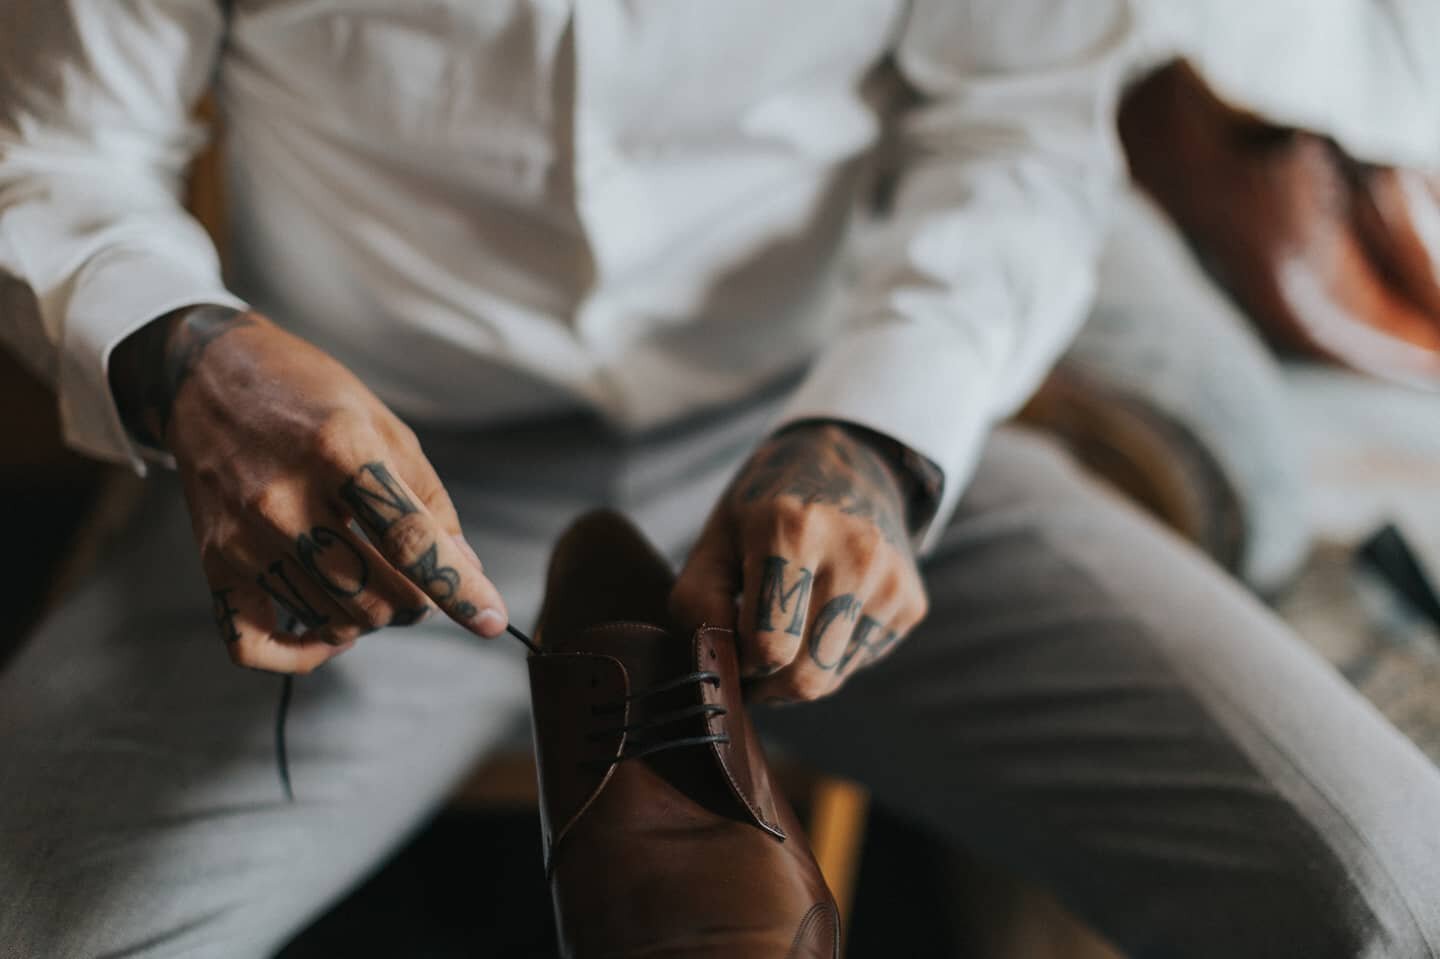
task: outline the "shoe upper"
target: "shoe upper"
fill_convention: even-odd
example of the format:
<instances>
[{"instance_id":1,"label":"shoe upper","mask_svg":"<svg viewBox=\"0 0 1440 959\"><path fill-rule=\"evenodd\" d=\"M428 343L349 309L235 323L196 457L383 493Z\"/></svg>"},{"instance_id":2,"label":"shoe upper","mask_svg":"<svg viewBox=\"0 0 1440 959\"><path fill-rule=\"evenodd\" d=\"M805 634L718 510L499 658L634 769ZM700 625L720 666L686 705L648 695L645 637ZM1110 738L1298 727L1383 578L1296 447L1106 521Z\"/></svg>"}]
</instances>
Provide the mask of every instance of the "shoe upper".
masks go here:
<instances>
[{"instance_id":1,"label":"shoe upper","mask_svg":"<svg viewBox=\"0 0 1440 959\"><path fill-rule=\"evenodd\" d=\"M838 947L838 913L792 810L773 786L763 752L743 703L733 634L711 626L687 633L670 627L665 609L671 578L669 568L622 518L607 513L588 516L563 537L552 564L546 607L537 636L542 652L529 660L545 855L564 955L585 959L616 957L835 957Z\"/></svg>"}]
</instances>

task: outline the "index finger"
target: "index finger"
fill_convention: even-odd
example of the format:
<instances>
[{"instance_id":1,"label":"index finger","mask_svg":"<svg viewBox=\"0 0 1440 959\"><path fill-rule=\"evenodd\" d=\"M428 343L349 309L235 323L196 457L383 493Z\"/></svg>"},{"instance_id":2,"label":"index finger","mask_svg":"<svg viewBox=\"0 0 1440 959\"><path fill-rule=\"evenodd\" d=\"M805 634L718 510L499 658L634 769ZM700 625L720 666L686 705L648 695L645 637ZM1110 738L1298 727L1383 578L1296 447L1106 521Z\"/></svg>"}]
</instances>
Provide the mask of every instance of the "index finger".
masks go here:
<instances>
[{"instance_id":1,"label":"index finger","mask_svg":"<svg viewBox=\"0 0 1440 959\"><path fill-rule=\"evenodd\" d=\"M339 498L386 561L428 595L451 619L472 632L491 639L504 631L508 618L498 590L485 575L479 560L460 537L447 531L407 484L382 461L376 460L362 464L342 485Z\"/></svg>"}]
</instances>

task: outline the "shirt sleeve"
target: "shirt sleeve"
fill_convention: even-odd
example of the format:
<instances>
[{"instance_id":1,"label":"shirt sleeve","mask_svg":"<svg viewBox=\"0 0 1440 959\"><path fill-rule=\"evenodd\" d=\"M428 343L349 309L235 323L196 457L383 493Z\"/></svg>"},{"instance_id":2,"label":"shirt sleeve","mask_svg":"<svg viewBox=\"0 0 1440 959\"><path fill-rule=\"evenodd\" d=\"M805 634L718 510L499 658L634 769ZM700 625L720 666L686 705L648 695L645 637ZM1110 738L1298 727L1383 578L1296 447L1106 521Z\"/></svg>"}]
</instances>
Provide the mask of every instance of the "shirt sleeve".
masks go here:
<instances>
[{"instance_id":1,"label":"shirt sleeve","mask_svg":"<svg viewBox=\"0 0 1440 959\"><path fill-rule=\"evenodd\" d=\"M84 453L141 465L140 451L125 431L109 389L107 367L110 351L138 326L182 306L205 303L245 307L223 286L216 250L201 226L185 212L179 200L188 163L204 142L203 128L192 119L192 107L208 85L223 33L223 16L216 0L8 0L0 44L0 282L27 287L30 295L6 298L7 308L0 312L0 339L56 388L66 442Z\"/></svg>"},{"instance_id":2,"label":"shirt sleeve","mask_svg":"<svg viewBox=\"0 0 1440 959\"><path fill-rule=\"evenodd\" d=\"M1122 168L1114 131L1114 106L1132 36L1131 15L1125 0L971 0L917 0L898 42L896 63L921 100L900 118L899 147L905 157L893 207L862 243L857 276L838 335L821 354L780 418L780 424L816 417L849 421L889 436L935 464L943 478L938 508L922 541L928 547L951 514L991 427L1025 401L1078 329L1091 302L1106 214Z\"/></svg>"}]
</instances>

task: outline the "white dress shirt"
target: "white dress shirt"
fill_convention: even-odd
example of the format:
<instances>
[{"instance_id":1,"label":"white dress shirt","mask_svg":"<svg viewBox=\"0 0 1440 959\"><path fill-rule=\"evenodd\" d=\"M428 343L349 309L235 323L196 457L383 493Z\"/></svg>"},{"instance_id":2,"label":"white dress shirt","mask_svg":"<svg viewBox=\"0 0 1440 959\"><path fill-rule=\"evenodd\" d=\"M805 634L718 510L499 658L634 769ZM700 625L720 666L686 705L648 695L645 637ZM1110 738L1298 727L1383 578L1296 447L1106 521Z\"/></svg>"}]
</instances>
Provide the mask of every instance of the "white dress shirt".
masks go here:
<instances>
[{"instance_id":1,"label":"white dress shirt","mask_svg":"<svg viewBox=\"0 0 1440 959\"><path fill-rule=\"evenodd\" d=\"M1025 399L1084 317L1117 161L1111 113L1132 26L1126 0L583 0L238 0L227 25L221 0L8 0L0 30L0 269L32 288L40 308L0 315L0 335L56 384L67 441L87 453L141 462L107 390L107 354L141 324L185 304L250 304L339 357L400 415L422 422L481 423L569 406L588 405L624 429L640 429L742 397L777 378L808 367L780 422L817 416L852 421L886 434L931 460L944 474L943 517L964 485L987 429ZM213 245L177 201L186 163L203 141L190 110L214 77L227 122L233 261L223 282ZM884 215L865 213L873 148L884 140L902 157L895 197ZM879 96L878 67L887 57L920 101L902 113Z\"/></svg>"},{"instance_id":2,"label":"white dress shirt","mask_svg":"<svg viewBox=\"0 0 1440 959\"><path fill-rule=\"evenodd\" d=\"M1440 170L1440 2L1433 0L1134 0L1137 25L1137 70L1179 55L1189 57L1221 96L1276 123L1316 131L1334 137L1351 154L1370 162Z\"/></svg>"}]
</instances>

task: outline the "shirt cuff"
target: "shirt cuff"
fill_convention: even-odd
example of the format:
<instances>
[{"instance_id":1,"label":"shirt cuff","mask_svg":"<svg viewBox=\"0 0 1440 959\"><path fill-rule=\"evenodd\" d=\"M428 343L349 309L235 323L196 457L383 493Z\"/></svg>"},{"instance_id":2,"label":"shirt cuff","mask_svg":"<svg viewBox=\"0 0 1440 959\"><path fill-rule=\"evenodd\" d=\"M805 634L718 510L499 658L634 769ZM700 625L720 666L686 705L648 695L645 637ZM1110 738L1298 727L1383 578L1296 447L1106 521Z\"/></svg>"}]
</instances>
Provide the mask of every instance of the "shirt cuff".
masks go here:
<instances>
[{"instance_id":1,"label":"shirt cuff","mask_svg":"<svg viewBox=\"0 0 1440 959\"><path fill-rule=\"evenodd\" d=\"M938 506L925 529L917 531L921 553L930 550L943 531L974 468L993 422L992 372L947 329L894 323L851 332L824 351L778 417L774 429L802 420L831 419L850 422L889 437L935 464L943 474Z\"/></svg>"},{"instance_id":2,"label":"shirt cuff","mask_svg":"<svg viewBox=\"0 0 1440 959\"><path fill-rule=\"evenodd\" d=\"M217 273L179 263L144 249L111 248L88 262L77 277L72 296L66 308L57 388L62 429L67 443L82 453L111 461L128 462L139 475L146 473L146 459L166 462L169 457L136 443L124 426L109 385L108 366L111 351L130 334L151 321L186 306L211 304L247 310L248 304L226 291Z\"/></svg>"}]
</instances>

